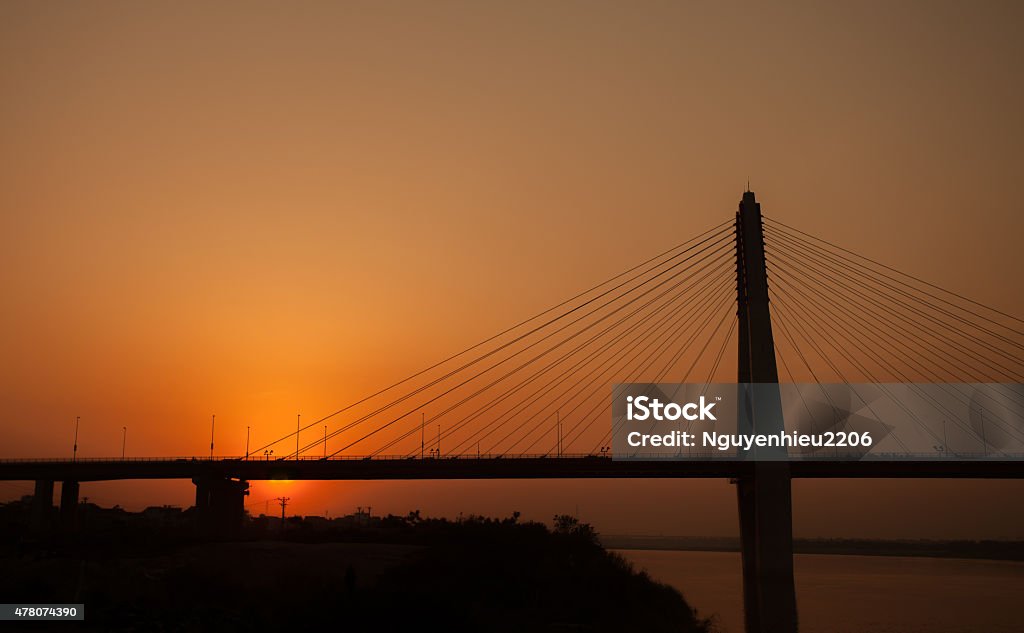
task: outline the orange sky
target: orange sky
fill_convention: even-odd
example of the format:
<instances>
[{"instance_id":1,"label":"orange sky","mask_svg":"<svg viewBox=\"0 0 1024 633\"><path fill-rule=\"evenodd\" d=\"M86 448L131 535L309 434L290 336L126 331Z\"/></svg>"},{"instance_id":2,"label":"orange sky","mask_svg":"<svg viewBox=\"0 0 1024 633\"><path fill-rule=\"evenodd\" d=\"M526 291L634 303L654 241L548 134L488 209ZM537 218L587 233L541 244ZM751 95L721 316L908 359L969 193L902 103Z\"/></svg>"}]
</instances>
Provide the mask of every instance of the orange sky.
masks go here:
<instances>
[{"instance_id":1,"label":"orange sky","mask_svg":"<svg viewBox=\"0 0 1024 633\"><path fill-rule=\"evenodd\" d=\"M0 15L0 457L69 455L75 415L83 416L80 456L117 455L126 425L129 455L202 455L208 451L210 413L218 413L218 452L240 454L249 424L254 445L292 430L296 413L316 418L729 218L748 177L769 215L1014 314L1024 314L1018 246L1024 223L1019 191L1024 134L1020 3L880 3L682 6L678 3L237 3L4 3ZM402 513L415 507L435 513L523 511L538 518L575 508L609 532L708 534L734 530L734 500L725 482L442 483L292 484L297 512L350 512L356 504ZM797 534L1024 537L1024 513L1006 515L998 501L1024 492L1017 482L885 483L797 482ZM190 483L85 485L82 493L135 507L153 503L189 503ZM840 490L855 496L860 513L828 497ZM252 501L274 496L276 484L256 483Z\"/></svg>"}]
</instances>

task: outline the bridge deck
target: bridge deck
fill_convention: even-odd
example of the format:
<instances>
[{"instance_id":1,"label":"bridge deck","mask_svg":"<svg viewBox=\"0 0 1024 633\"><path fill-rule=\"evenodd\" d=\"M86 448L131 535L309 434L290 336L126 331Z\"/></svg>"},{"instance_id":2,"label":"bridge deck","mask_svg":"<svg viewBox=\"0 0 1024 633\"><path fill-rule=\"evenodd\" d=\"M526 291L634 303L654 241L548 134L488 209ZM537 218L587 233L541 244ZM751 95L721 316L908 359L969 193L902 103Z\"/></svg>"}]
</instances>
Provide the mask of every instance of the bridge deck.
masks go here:
<instances>
[{"instance_id":1,"label":"bridge deck","mask_svg":"<svg viewBox=\"0 0 1024 633\"><path fill-rule=\"evenodd\" d=\"M392 457L296 460L161 458L121 460L0 460L0 480L98 481L136 479L188 479L206 477L229 477L250 480L405 480L428 479L573 479L596 478L731 478L750 473L754 463L722 460L690 461L616 461L603 456L531 457L396 458ZM791 475L796 478L1024 478L1024 462L984 460L960 461L919 460L914 461L791 461Z\"/></svg>"}]
</instances>

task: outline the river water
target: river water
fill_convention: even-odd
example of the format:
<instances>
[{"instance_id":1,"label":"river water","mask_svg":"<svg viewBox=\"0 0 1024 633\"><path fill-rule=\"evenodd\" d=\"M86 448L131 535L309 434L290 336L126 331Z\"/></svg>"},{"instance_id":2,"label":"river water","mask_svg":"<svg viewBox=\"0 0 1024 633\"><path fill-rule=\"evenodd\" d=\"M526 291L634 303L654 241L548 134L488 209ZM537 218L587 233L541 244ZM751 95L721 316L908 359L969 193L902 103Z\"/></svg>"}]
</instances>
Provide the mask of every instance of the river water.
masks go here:
<instances>
[{"instance_id":1,"label":"river water","mask_svg":"<svg viewBox=\"0 0 1024 633\"><path fill-rule=\"evenodd\" d=\"M815 555L796 555L794 562L801 633L1024 633L1024 563L1016 562L910 557ZM643 550L615 550L640 569L645 569L652 578L677 588L703 617L714 614L720 630L729 633L743 633L740 555L736 553Z\"/></svg>"}]
</instances>

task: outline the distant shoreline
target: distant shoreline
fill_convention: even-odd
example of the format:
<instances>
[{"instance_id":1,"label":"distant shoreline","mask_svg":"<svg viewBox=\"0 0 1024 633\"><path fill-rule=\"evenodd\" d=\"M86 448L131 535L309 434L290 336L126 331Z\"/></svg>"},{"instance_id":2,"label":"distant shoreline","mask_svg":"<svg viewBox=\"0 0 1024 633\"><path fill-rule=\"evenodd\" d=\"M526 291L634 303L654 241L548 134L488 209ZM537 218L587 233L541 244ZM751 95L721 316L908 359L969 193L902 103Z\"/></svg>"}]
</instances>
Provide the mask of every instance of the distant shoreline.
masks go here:
<instances>
[{"instance_id":1,"label":"distant shoreline","mask_svg":"<svg viewBox=\"0 0 1024 633\"><path fill-rule=\"evenodd\" d=\"M1014 561L1024 562L1024 541L971 540L886 540L864 539L799 539L794 539L794 553L801 554L857 555L868 556L896 556ZM740 552L739 538L689 537L613 535L602 535L599 540L606 549L662 550L670 551Z\"/></svg>"}]
</instances>

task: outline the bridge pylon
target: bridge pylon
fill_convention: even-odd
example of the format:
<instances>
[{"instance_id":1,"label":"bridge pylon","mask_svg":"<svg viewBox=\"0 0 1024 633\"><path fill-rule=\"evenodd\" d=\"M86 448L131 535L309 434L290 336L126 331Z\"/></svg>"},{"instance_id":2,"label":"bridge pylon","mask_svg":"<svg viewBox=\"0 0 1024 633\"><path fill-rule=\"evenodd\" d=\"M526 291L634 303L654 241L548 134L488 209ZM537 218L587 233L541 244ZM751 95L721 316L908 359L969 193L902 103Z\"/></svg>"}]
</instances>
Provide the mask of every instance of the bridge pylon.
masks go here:
<instances>
[{"instance_id":1,"label":"bridge pylon","mask_svg":"<svg viewBox=\"0 0 1024 633\"><path fill-rule=\"evenodd\" d=\"M793 568L792 507L790 470L787 461L754 463L752 474L736 478L742 561L745 626L745 633L796 633L798 626ZM781 400L778 388L746 389L745 385L761 383L778 384L778 377L769 303L763 227L760 207L753 192L745 191L736 216L738 351L738 391L743 395L752 433L769 434L784 430Z\"/></svg>"}]
</instances>

